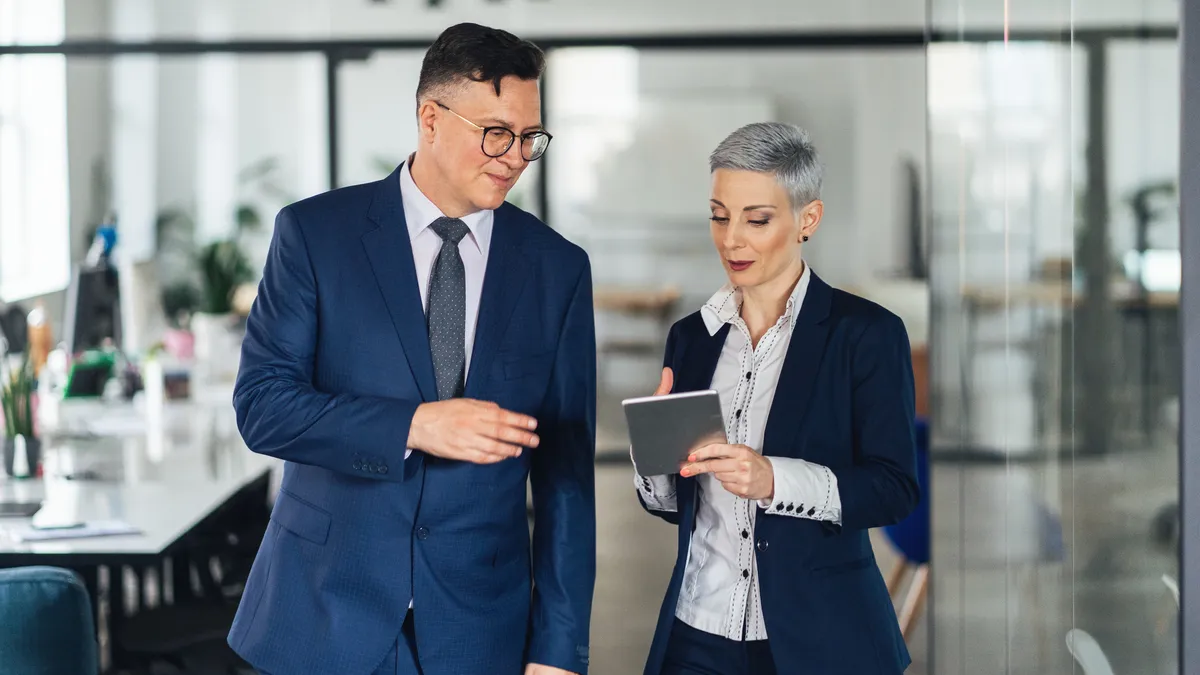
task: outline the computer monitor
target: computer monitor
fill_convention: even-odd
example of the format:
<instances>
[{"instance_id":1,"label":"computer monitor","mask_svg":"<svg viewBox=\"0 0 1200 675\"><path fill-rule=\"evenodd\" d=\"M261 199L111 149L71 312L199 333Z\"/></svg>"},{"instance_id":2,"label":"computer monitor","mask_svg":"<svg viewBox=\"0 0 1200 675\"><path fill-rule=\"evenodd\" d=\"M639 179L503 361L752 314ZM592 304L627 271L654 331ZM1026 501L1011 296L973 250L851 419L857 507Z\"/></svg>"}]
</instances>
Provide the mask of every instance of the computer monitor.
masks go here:
<instances>
[{"instance_id":1,"label":"computer monitor","mask_svg":"<svg viewBox=\"0 0 1200 675\"><path fill-rule=\"evenodd\" d=\"M68 354L74 355L88 350L100 348L109 338L116 347L120 349L122 328L118 271L106 264L96 267L77 267L72 276L67 298L64 338Z\"/></svg>"}]
</instances>

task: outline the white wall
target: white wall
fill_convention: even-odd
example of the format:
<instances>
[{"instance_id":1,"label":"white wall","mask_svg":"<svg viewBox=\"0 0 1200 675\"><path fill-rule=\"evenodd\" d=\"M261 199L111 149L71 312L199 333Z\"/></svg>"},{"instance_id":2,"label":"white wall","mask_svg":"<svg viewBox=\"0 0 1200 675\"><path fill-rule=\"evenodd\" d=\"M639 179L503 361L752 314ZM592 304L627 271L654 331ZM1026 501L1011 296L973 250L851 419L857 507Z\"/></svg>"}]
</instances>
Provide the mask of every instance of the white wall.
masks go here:
<instances>
[{"instance_id":1,"label":"white wall","mask_svg":"<svg viewBox=\"0 0 1200 675\"><path fill-rule=\"evenodd\" d=\"M843 29L879 27L919 29L924 26L925 0L841 0L837 2L801 2L774 0L748 0L732 5L725 0L610 0L601 3L594 0L444 0L439 8L429 8L425 0L387 0L378 3L367 0L258 0L238 6L228 0L175 0L174 5L199 4L208 12L236 11L237 21L232 24L233 35L251 37L338 36L431 37L449 25L468 20L507 29L524 36L587 34L611 34L817 28ZM193 37L197 31L193 25L163 28L163 37Z\"/></svg>"},{"instance_id":2,"label":"white wall","mask_svg":"<svg viewBox=\"0 0 1200 675\"><path fill-rule=\"evenodd\" d=\"M827 162L827 220L807 255L828 280L848 286L899 271L907 254L901 160L914 157L923 167L925 151L925 59L921 49L872 52L640 52L636 61L638 93L648 102L668 96L728 96L748 90L763 94L778 118L808 127ZM156 3L146 0L72 1L68 16L76 16L73 37L122 35L127 17L144 24L142 33L162 38L225 38L432 37L447 25L467 20L508 28L523 36L622 33L713 32L735 30L918 30L925 24L925 0L860 0L826 3L743 0L733 12L727 0L614 0L602 4L589 0L445 0L441 8L429 9L423 0L376 3L363 0L203 0ZM269 154L280 157L285 185L299 197L325 189L323 64L318 57L207 57L154 60L152 164L152 209L196 199L207 208L207 233L220 234L216 222L238 196L234 171ZM375 158L397 159L413 146L412 97L421 55L415 52L378 54L365 63L348 63L342 70L342 183L363 182L382 175ZM1176 2L1104 0L1074 5L1076 23L1164 23L1176 18ZM73 214L84 200L78 175L87 171L74 154L109 145L104 134L117 120L85 113L82 108L106 109L84 103L70 121L79 130L72 146ZM1001 3L934 1L932 11L940 26L995 27L1003 20ZM1010 2L1010 18L1014 26L1062 26L1072 3ZM1162 86L1114 64L1114 77L1131 82L1113 89L1157 99ZM78 71L75 101L90 89L94 100L106 87L104 66ZM560 126L552 153L569 152L573 142ZM1163 139L1120 140L1143 154ZM554 225L570 230L570 216L556 206ZM1113 101L1123 110L1140 104L1127 96ZM693 190L707 191L692 175Z\"/></svg>"},{"instance_id":3,"label":"white wall","mask_svg":"<svg viewBox=\"0 0 1200 675\"><path fill-rule=\"evenodd\" d=\"M1012 29L1031 28L1063 28L1073 23L1077 27L1127 25L1131 24L1166 25L1177 24L1179 16L1179 0L1010 0L1003 2L992 0L933 0L930 4L930 18L936 27L943 30L961 27L967 29L993 29L1004 26L1007 12L1007 23Z\"/></svg>"},{"instance_id":4,"label":"white wall","mask_svg":"<svg viewBox=\"0 0 1200 675\"><path fill-rule=\"evenodd\" d=\"M595 173L600 184L593 196L581 185L552 196L556 225L582 240L602 241L607 231L642 228L647 245L657 242L666 258L713 259L707 224L708 175L707 155L725 135L747 122L770 120L795 123L809 131L827 169L822 198L826 204L825 221L805 253L822 276L835 284L852 285L899 271L906 263L901 160L910 157L922 165L925 149L924 104L924 55L919 52L854 53L773 51L769 52L638 52L634 102L644 106L683 101L670 109L670 119L647 118L644 109L629 120L628 139L605 126L617 124L621 113L589 120L585 110L575 112L563 134L587 137L608 133L623 148L609 154L592 167L573 156L565 140L551 163L554 179L568 183L576 173ZM628 282L679 284L688 290L689 312L721 284L720 268L693 261L687 272L668 260ZM610 243L608 253L614 261L631 255ZM550 122L568 102L552 100ZM708 120L705 126L695 126L698 119ZM712 111L728 109L716 117Z\"/></svg>"},{"instance_id":5,"label":"white wall","mask_svg":"<svg viewBox=\"0 0 1200 675\"><path fill-rule=\"evenodd\" d=\"M834 30L921 29L925 26L926 0L840 0L833 2L790 0L743 0L734 4L726 0L519 0L443 0L439 8L429 8L425 0L258 0L237 4L230 0L173 0L172 5L199 4L208 12L236 11L237 21L230 24L231 35L246 37L343 36L429 37L453 23L472 21L504 28L523 36L590 34L830 29ZM931 4L932 15L938 27L994 28L1003 25L1005 6L1013 27L1061 27L1073 16L1077 26L1178 21L1178 0L1091 0L1084 2L1033 0L934 0ZM195 24L162 28L162 37L193 37L199 32Z\"/></svg>"}]
</instances>

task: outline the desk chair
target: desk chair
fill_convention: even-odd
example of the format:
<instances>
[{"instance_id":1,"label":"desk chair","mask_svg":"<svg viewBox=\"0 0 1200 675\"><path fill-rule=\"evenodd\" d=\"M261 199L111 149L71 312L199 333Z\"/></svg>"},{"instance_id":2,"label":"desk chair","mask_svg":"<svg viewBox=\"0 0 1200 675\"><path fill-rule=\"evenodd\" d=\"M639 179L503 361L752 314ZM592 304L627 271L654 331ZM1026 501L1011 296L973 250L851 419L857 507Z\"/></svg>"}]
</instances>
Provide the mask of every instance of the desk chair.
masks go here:
<instances>
[{"instance_id":1,"label":"desk chair","mask_svg":"<svg viewBox=\"0 0 1200 675\"><path fill-rule=\"evenodd\" d=\"M0 667L6 675L42 675L48 673L69 673L73 675L95 675L98 671L98 654L92 606L84 583L74 571L41 565L0 570L0 627Z\"/></svg>"},{"instance_id":2,"label":"desk chair","mask_svg":"<svg viewBox=\"0 0 1200 675\"><path fill-rule=\"evenodd\" d=\"M1177 582L1175 578L1168 574L1162 574L1161 579L1168 590L1173 599L1173 603L1168 610L1164 610L1163 614L1158 620L1155 633L1159 638L1165 635L1171 618L1178 615L1180 608L1180 590Z\"/></svg>"},{"instance_id":3,"label":"desk chair","mask_svg":"<svg viewBox=\"0 0 1200 675\"><path fill-rule=\"evenodd\" d=\"M1085 675L1115 675L1111 665L1103 651L1095 639L1088 633L1081 629L1070 629L1065 636L1068 649L1079 665Z\"/></svg>"},{"instance_id":4,"label":"desk chair","mask_svg":"<svg viewBox=\"0 0 1200 675\"><path fill-rule=\"evenodd\" d=\"M906 639L922 610L928 594L930 552L929 463L929 424L923 419L918 419L915 426L917 453L917 477L922 499L912 513L899 523L882 528L884 533L901 557L888 575L887 586L889 593L894 599L909 571L914 572L898 616L903 634Z\"/></svg>"}]
</instances>

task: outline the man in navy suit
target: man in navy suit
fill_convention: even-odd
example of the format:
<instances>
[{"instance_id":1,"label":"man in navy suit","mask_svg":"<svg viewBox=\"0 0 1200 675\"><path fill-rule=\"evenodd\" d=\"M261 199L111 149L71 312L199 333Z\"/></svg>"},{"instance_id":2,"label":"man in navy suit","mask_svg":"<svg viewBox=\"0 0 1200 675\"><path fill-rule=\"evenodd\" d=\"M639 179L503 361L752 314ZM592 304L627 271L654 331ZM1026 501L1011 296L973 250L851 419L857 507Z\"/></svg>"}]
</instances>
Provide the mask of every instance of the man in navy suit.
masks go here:
<instances>
[{"instance_id":1,"label":"man in navy suit","mask_svg":"<svg viewBox=\"0 0 1200 675\"><path fill-rule=\"evenodd\" d=\"M444 31L425 56L417 94L418 148L383 181L335 190L286 207L279 214L256 303L249 317L234 398L240 431L251 450L285 460L282 486L229 637L230 646L262 673L477 675L586 673L595 565L594 447L595 429L595 345L590 266L586 254L532 216L503 201L522 171L545 152L551 136L542 128L538 82L545 60L539 48L502 31L466 23ZM526 507L526 479L532 484L535 525L531 548Z\"/></svg>"}]
</instances>

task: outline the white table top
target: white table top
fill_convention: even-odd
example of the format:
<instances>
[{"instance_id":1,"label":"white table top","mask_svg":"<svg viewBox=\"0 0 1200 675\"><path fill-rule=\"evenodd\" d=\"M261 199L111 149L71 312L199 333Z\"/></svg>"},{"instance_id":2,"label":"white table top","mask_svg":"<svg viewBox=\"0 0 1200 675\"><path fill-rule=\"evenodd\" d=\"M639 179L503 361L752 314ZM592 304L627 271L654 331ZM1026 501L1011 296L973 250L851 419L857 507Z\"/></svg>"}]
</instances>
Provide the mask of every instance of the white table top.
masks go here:
<instances>
[{"instance_id":1,"label":"white table top","mask_svg":"<svg viewBox=\"0 0 1200 675\"><path fill-rule=\"evenodd\" d=\"M77 438L48 436L44 439L44 476L39 479L14 480L0 475L0 500L42 501L42 509L32 520L38 523L115 520L123 521L137 528L142 534L31 542L15 541L10 532L30 527L31 518L0 518L0 564L6 556L35 554L60 555L158 555L247 485L264 477L279 461L249 452L236 432L231 406L168 405L160 433L124 434L114 437Z\"/></svg>"}]
</instances>

